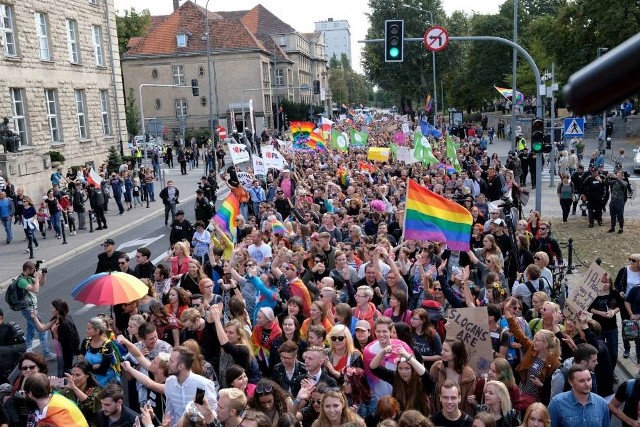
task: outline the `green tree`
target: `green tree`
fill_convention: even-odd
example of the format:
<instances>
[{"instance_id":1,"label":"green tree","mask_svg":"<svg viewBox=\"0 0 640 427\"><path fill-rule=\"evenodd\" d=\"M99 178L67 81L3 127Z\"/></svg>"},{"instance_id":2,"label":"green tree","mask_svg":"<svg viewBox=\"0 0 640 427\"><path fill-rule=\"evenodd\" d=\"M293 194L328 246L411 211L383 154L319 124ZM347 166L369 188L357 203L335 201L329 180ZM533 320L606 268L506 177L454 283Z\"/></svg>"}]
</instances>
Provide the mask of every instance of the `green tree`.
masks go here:
<instances>
[{"instance_id":1,"label":"green tree","mask_svg":"<svg viewBox=\"0 0 640 427\"><path fill-rule=\"evenodd\" d=\"M335 53L333 53L331 58L330 59L329 64L329 68L332 69L336 69L340 68L341 65L337 58Z\"/></svg>"},{"instance_id":2,"label":"green tree","mask_svg":"<svg viewBox=\"0 0 640 427\"><path fill-rule=\"evenodd\" d=\"M119 52L121 56L128 50L127 46L130 39L134 37L140 37L146 35L151 23L150 13L148 9L144 9L140 14L134 8L124 11L124 16L116 16L116 22L118 37Z\"/></svg>"},{"instance_id":3,"label":"green tree","mask_svg":"<svg viewBox=\"0 0 640 427\"><path fill-rule=\"evenodd\" d=\"M113 145L109 147L108 153L107 166L107 170L110 172L118 171L120 166L122 163L122 159L119 150Z\"/></svg>"},{"instance_id":4,"label":"green tree","mask_svg":"<svg viewBox=\"0 0 640 427\"><path fill-rule=\"evenodd\" d=\"M340 104L349 102L349 91L345 77L345 71L338 67L339 68L329 68L329 77L328 81L330 90L332 95L333 102Z\"/></svg>"},{"instance_id":5,"label":"green tree","mask_svg":"<svg viewBox=\"0 0 640 427\"><path fill-rule=\"evenodd\" d=\"M347 53L341 53L340 63L343 70L350 70L352 69L347 55L345 54Z\"/></svg>"},{"instance_id":6,"label":"green tree","mask_svg":"<svg viewBox=\"0 0 640 427\"><path fill-rule=\"evenodd\" d=\"M125 103L125 116L127 128L129 135L138 135L140 127L141 116L136 103L135 93L133 88L129 88L129 92L126 98Z\"/></svg>"}]
</instances>

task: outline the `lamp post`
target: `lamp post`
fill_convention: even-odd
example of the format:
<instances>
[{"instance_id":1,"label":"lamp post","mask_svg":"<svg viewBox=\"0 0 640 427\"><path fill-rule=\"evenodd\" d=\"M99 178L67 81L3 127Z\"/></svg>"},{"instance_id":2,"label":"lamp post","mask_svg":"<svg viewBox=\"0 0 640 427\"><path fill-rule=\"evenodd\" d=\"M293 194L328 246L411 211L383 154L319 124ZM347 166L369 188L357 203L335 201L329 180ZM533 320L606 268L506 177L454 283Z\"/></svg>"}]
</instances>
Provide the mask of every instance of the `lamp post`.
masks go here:
<instances>
[{"instance_id":1,"label":"lamp post","mask_svg":"<svg viewBox=\"0 0 640 427\"><path fill-rule=\"evenodd\" d=\"M210 0L207 0L205 7L206 32L207 52L207 67L208 89L208 97L209 113L208 122L212 139L212 143L214 150L214 156L215 157L215 131L213 120L212 88L211 73L211 61L210 30L208 10L208 5ZM217 177L217 162L215 158L214 159L214 168L215 174ZM217 109L215 113L218 113Z\"/></svg>"},{"instance_id":2,"label":"lamp post","mask_svg":"<svg viewBox=\"0 0 640 427\"><path fill-rule=\"evenodd\" d=\"M433 95L434 105L434 126L438 127L437 126L437 120L438 102L436 82L436 62L435 51L432 51L432 58L433 80L433 91L434 97ZM415 10L429 15L430 17L430 25L436 25L433 19L433 15L431 11L423 10L424 9L414 7L408 4L402 4L402 8L403 7Z\"/></svg>"}]
</instances>

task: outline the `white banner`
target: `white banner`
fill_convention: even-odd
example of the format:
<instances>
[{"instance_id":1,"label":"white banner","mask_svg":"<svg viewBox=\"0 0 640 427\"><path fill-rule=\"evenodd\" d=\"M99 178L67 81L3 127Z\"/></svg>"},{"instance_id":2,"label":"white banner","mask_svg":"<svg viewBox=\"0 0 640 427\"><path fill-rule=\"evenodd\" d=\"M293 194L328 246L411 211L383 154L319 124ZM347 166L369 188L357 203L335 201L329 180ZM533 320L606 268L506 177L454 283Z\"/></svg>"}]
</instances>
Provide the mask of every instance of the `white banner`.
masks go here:
<instances>
[{"instance_id":1,"label":"white banner","mask_svg":"<svg viewBox=\"0 0 640 427\"><path fill-rule=\"evenodd\" d=\"M252 186L252 183L254 179L252 175L247 172L243 171L239 171L241 172L237 172L237 176L240 183L246 191L247 190Z\"/></svg>"},{"instance_id":2,"label":"white banner","mask_svg":"<svg viewBox=\"0 0 640 427\"><path fill-rule=\"evenodd\" d=\"M407 147L398 147L397 154L397 160L400 161L404 161L406 165L410 165L419 161L414 157L414 149L410 149Z\"/></svg>"},{"instance_id":3,"label":"white banner","mask_svg":"<svg viewBox=\"0 0 640 427\"><path fill-rule=\"evenodd\" d=\"M250 155L245 144L228 144L230 155L234 164L237 165L246 162L250 161Z\"/></svg>"},{"instance_id":4,"label":"white banner","mask_svg":"<svg viewBox=\"0 0 640 427\"><path fill-rule=\"evenodd\" d=\"M282 154L275 149L271 147L265 147L267 146L261 148L264 163L266 168L274 168L280 170L286 169L286 162Z\"/></svg>"},{"instance_id":5,"label":"white banner","mask_svg":"<svg viewBox=\"0 0 640 427\"><path fill-rule=\"evenodd\" d=\"M267 169L263 160L263 159L257 156L253 156L252 161L253 159L253 166L254 174L257 175L261 175L266 176L267 170Z\"/></svg>"}]
</instances>

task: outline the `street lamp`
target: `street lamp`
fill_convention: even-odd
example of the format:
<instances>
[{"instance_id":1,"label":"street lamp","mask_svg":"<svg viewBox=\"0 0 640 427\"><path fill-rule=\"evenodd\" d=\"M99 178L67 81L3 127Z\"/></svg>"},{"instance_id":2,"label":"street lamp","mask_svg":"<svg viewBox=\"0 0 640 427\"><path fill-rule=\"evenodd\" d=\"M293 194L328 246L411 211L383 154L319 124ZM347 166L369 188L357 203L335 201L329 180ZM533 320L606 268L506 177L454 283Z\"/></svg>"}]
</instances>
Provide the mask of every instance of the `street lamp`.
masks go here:
<instances>
[{"instance_id":1,"label":"street lamp","mask_svg":"<svg viewBox=\"0 0 640 427\"><path fill-rule=\"evenodd\" d=\"M207 0L205 7L206 30L207 52L207 65L208 91L208 95L209 115L208 119L211 137L212 137L212 143L215 153L215 131L213 123L212 89L211 72L211 64L210 27L209 22L208 5L210 0ZM217 161L214 157L214 168L215 174L217 177ZM218 113L218 110L215 112Z\"/></svg>"},{"instance_id":2,"label":"street lamp","mask_svg":"<svg viewBox=\"0 0 640 427\"><path fill-rule=\"evenodd\" d=\"M436 83L436 62L435 51L432 51L432 61L433 75L434 111L434 126L437 126L437 119L438 103ZM418 8L408 4L403 3L401 6L407 8L415 10L422 13L428 14L430 17L430 25L435 25L432 12Z\"/></svg>"}]
</instances>

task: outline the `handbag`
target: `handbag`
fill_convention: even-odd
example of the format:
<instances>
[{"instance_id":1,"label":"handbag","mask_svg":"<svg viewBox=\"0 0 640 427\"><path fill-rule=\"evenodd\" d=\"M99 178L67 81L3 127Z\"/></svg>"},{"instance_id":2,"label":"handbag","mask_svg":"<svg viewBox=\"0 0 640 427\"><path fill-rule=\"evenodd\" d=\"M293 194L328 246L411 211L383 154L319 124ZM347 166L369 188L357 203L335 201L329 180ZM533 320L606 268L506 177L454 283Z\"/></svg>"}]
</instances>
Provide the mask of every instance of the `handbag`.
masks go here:
<instances>
[{"instance_id":1,"label":"handbag","mask_svg":"<svg viewBox=\"0 0 640 427\"><path fill-rule=\"evenodd\" d=\"M636 320L627 319L622 321L622 336L624 340L633 341L640 340L640 326Z\"/></svg>"}]
</instances>

